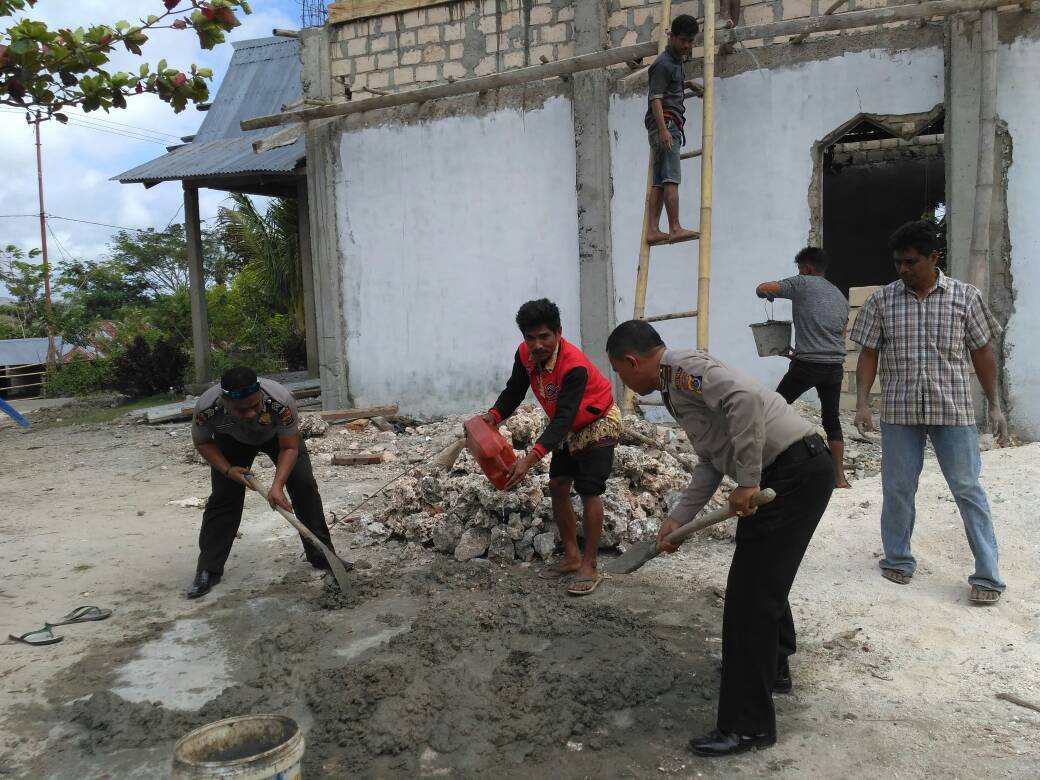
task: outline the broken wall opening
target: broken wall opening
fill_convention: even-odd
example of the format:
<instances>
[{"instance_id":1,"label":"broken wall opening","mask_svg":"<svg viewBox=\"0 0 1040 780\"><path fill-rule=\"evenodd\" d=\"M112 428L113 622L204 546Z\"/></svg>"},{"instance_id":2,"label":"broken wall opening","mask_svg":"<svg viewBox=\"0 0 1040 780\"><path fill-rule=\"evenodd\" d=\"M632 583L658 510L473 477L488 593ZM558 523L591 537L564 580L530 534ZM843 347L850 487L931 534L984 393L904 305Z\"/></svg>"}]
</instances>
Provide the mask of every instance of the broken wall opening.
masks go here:
<instances>
[{"instance_id":1,"label":"broken wall opening","mask_svg":"<svg viewBox=\"0 0 1040 780\"><path fill-rule=\"evenodd\" d=\"M898 116L858 115L814 146L816 169L814 178L817 197L813 214L813 233L831 258L826 277L847 295L850 288L888 284L897 278L887 245L890 234L904 222L924 218L941 219L945 211L944 114L940 105L928 113Z\"/></svg>"}]
</instances>

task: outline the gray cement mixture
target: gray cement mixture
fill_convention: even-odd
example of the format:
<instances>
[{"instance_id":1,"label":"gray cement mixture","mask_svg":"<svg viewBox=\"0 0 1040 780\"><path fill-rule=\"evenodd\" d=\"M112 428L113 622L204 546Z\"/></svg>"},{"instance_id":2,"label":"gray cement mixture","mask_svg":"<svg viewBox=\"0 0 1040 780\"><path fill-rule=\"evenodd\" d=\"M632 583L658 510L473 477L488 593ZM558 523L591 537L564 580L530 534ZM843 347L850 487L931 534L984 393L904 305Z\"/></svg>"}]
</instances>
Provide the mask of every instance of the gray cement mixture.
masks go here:
<instances>
[{"instance_id":1,"label":"gray cement mixture","mask_svg":"<svg viewBox=\"0 0 1040 780\"><path fill-rule=\"evenodd\" d=\"M413 776L446 768L456 777L505 776L560 772L573 762L588 767L589 754L631 750L641 736L639 725L657 730L661 721L686 726L697 707L709 719L714 676L711 661L698 654L683 655L683 645L702 646L705 632L689 626L662 626L649 610L642 614L592 598L569 598L558 583L539 580L531 568L504 569L484 561L460 563L439 556L427 565L405 569L395 564L366 571L350 571L351 589L342 593L330 577L306 582L295 573L262 595L272 619L235 657L236 682L194 712L170 709L157 702L132 702L104 689L57 710L58 725L75 733L75 747L87 755L150 747L177 739L198 726L226 717L261 712L287 713L307 725L304 770L306 777L364 777ZM230 610L207 618L218 632L233 638L247 616ZM349 648L358 641L366 646L359 654ZM90 667L95 660L87 659L76 667ZM68 691L68 677L57 685Z\"/></svg>"}]
</instances>

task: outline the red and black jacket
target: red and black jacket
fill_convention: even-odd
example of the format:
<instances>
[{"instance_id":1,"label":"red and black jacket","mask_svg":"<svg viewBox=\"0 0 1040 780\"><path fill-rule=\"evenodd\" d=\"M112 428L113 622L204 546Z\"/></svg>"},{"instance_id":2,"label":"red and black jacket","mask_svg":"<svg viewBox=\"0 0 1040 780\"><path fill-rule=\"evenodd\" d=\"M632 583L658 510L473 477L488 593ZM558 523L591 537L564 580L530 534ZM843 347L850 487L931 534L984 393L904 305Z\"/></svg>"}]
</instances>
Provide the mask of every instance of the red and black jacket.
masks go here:
<instances>
[{"instance_id":1,"label":"red and black jacket","mask_svg":"<svg viewBox=\"0 0 1040 780\"><path fill-rule=\"evenodd\" d=\"M612 389L609 382L578 348L561 337L555 363L550 371L540 371L525 344L521 344L515 355L512 375L490 412L500 422L510 416L523 401L529 387L533 390L538 401L551 420L532 450L540 458L560 445L568 433L578 431L606 415L614 404Z\"/></svg>"}]
</instances>

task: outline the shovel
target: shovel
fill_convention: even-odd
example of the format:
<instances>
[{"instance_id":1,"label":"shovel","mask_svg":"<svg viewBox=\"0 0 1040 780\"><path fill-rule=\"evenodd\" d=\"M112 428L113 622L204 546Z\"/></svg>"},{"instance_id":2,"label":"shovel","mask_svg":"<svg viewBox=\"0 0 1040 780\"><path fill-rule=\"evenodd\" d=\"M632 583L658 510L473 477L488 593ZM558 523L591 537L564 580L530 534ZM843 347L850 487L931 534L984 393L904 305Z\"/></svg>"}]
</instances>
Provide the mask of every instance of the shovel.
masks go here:
<instances>
[{"instance_id":1,"label":"shovel","mask_svg":"<svg viewBox=\"0 0 1040 780\"><path fill-rule=\"evenodd\" d=\"M628 574L637 570L660 554L656 540L648 540L634 545L621 556L603 565L603 571L614 574ZM727 506L711 512L698 519L692 520L673 531L666 537L666 541L672 544L679 544L694 533L733 517L734 513ZM771 502L776 496L776 492L769 487L755 494L751 499L750 504L755 507Z\"/></svg>"},{"instance_id":2,"label":"shovel","mask_svg":"<svg viewBox=\"0 0 1040 780\"><path fill-rule=\"evenodd\" d=\"M300 522L293 513L287 511L279 506L275 506L276 510L302 535L318 548L324 555L329 564L333 575L342 592L346 592L349 588L347 572L338 556L334 553L314 535L314 533ZM269 489L255 474L247 474L246 478L253 490L260 493L266 500L269 494Z\"/></svg>"}]
</instances>

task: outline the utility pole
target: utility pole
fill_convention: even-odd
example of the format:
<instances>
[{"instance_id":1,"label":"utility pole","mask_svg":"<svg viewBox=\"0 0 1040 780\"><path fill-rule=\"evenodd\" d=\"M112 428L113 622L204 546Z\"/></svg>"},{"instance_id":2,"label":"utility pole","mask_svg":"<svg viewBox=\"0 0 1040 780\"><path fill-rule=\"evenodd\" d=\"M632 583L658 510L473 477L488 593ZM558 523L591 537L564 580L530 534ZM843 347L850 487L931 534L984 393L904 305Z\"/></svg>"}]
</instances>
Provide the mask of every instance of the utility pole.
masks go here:
<instances>
[{"instance_id":1,"label":"utility pole","mask_svg":"<svg viewBox=\"0 0 1040 780\"><path fill-rule=\"evenodd\" d=\"M50 269L46 234L47 228L44 201L44 191L42 167L42 155L40 125L42 120L40 112L36 110L34 121L38 180L39 214L45 298L44 307L48 339L47 365L52 367L56 362L56 352L53 328L53 315L50 280Z\"/></svg>"}]
</instances>

